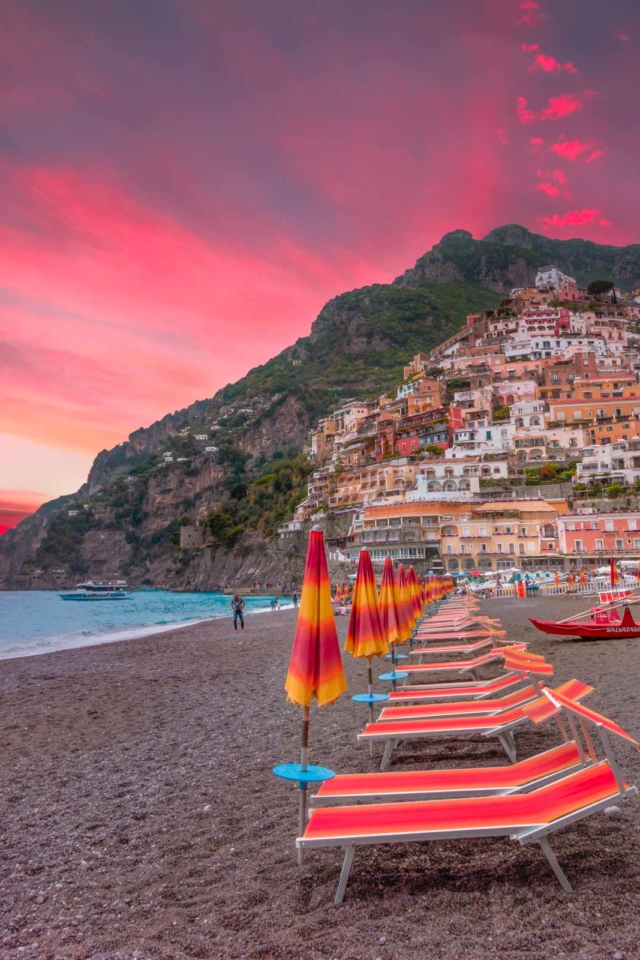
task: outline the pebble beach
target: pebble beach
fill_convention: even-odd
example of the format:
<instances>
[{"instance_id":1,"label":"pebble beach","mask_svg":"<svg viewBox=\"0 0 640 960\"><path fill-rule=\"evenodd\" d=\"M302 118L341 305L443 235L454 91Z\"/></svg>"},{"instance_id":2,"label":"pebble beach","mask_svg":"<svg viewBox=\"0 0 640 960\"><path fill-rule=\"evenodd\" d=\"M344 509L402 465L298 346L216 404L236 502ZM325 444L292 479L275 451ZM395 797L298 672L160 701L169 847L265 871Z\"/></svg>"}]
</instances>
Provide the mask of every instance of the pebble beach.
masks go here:
<instances>
[{"instance_id":1,"label":"pebble beach","mask_svg":"<svg viewBox=\"0 0 640 960\"><path fill-rule=\"evenodd\" d=\"M357 852L344 904L332 903L342 858L339 850L311 851L300 869L296 859L297 792L270 772L275 764L299 759L300 710L286 703L283 687L295 626L294 610L248 617L246 630L234 632L230 619L212 621L150 637L0 662L0 957L4 960L190 960L197 957L224 960L458 960L462 958L625 960L640 957L640 801L632 799L617 812L590 818L554 836L554 851L574 886L574 894L562 893L538 848L499 839L369 847ZM585 600L483 601L482 612L501 619L510 639L526 641L555 665L555 683L576 677L596 687L587 704L613 717L634 736L640 736L640 640L577 643L544 637L528 623L527 616L564 617L585 608ZM357 738L368 713L346 695L334 707L311 711L310 760L338 771L368 771L378 768ZM507 763L497 741L409 741L396 750L394 769ZM520 758L557 744L557 727L525 727L515 735ZM640 785L640 755L621 742L613 745L627 780ZM366 665L343 654L350 695L366 687ZM349 618L337 617L342 640Z\"/></svg>"}]
</instances>

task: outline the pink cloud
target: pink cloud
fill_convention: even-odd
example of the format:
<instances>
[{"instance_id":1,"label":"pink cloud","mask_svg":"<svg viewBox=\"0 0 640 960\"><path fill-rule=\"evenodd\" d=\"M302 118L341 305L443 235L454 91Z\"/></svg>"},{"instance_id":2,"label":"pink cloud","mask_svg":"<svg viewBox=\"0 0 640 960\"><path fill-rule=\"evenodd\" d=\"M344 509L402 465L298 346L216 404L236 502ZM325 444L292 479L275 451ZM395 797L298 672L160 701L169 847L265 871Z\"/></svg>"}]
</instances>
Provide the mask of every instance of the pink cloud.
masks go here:
<instances>
[{"instance_id":1,"label":"pink cloud","mask_svg":"<svg viewBox=\"0 0 640 960\"><path fill-rule=\"evenodd\" d=\"M535 58L534 62L530 68L531 71L540 70L547 73L562 72L576 74L579 72L571 60L564 63L562 63L552 56L539 53Z\"/></svg>"},{"instance_id":2,"label":"pink cloud","mask_svg":"<svg viewBox=\"0 0 640 960\"><path fill-rule=\"evenodd\" d=\"M552 145L550 149L559 156L569 161L573 161L592 147L592 142L588 141L581 141L577 140L562 140Z\"/></svg>"},{"instance_id":3,"label":"pink cloud","mask_svg":"<svg viewBox=\"0 0 640 960\"><path fill-rule=\"evenodd\" d=\"M627 30L621 30L617 35L617 39L622 42L626 43L631 41L631 37Z\"/></svg>"},{"instance_id":4,"label":"pink cloud","mask_svg":"<svg viewBox=\"0 0 640 960\"><path fill-rule=\"evenodd\" d=\"M549 98L547 105L540 113L540 120L555 120L560 119L582 110L584 104L572 94L564 94L557 97Z\"/></svg>"},{"instance_id":5,"label":"pink cloud","mask_svg":"<svg viewBox=\"0 0 640 960\"><path fill-rule=\"evenodd\" d=\"M552 179L559 183L564 184L566 183L566 176L565 172L561 169L555 169L551 175Z\"/></svg>"},{"instance_id":6,"label":"pink cloud","mask_svg":"<svg viewBox=\"0 0 640 960\"><path fill-rule=\"evenodd\" d=\"M603 218L599 209L591 208L582 210L570 211L564 214L555 214L551 216L546 216L538 218L540 222L547 226L556 227L562 227L583 225L590 224L597 224L601 226L611 226L612 222Z\"/></svg>"},{"instance_id":7,"label":"pink cloud","mask_svg":"<svg viewBox=\"0 0 640 960\"><path fill-rule=\"evenodd\" d=\"M518 97L517 106L517 116L520 123L525 125L529 125L535 123L539 117L535 112L528 109L528 101L523 97Z\"/></svg>"},{"instance_id":8,"label":"pink cloud","mask_svg":"<svg viewBox=\"0 0 640 960\"><path fill-rule=\"evenodd\" d=\"M540 146L544 144L544 139L540 137L532 137L530 140L531 145L536 146Z\"/></svg>"},{"instance_id":9,"label":"pink cloud","mask_svg":"<svg viewBox=\"0 0 640 960\"><path fill-rule=\"evenodd\" d=\"M498 140L501 144L505 146L509 144L509 140L508 136L503 128L499 127L495 129L495 132Z\"/></svg>"},{"instance_id":10,"label":"pink cloud","mask_svg":"<svg viewBox=\"0 0 640 960\"><path fill-rule=\"evenodd\" d=\"M602 149L595 149L589 156L585 158L585 162L588 164L592 163L604 155L605 151Z\"/></svg>"},{"instance_id":11,"label":"pink cloud","mask_svg":"<svg viewBox=\"0 0 640 960\"><path fill-rule=\"evenodd\" d=\"M529 125L539 121L553 121L566 117L583 109L583 103L570 93L548 99L546 107L538 112L530 110L526 98L519 96L517 102L517 115L519 122L525 125Z\"/></svg>"},{"instance_id":12,"label":"pink cloud","mask_svg":"<svg viewBox=\"0 0 640 960\"><path fill-rule=\"evenodd\" d=\"M560 192L559 188L548 182L545 182L537 184L537 190L541 191L550 197L554 197L558 196Z\"/></svg>"},{"instance_id":13,"label":"pink cloud","mask_svg":"<svg viewBox=\"0 0 640 960\"><path fill-rule=\"evenodd\" d=\"M524 0L520 5L521 14L515 25L520 26L534 27L544 18L539 4L533 0Z\"/></svg>"},{"instance_id":14,"label":"pink cloud","mask_svg":"<svg viewBox=\"0 0 640 960\"><path fill-rule=\"evenodd\" d=\"M521 46L522 50L526 52L532 52L540 50L540 46L536 43L532 44L522 43Z\"/></svg>"}]
</instances>

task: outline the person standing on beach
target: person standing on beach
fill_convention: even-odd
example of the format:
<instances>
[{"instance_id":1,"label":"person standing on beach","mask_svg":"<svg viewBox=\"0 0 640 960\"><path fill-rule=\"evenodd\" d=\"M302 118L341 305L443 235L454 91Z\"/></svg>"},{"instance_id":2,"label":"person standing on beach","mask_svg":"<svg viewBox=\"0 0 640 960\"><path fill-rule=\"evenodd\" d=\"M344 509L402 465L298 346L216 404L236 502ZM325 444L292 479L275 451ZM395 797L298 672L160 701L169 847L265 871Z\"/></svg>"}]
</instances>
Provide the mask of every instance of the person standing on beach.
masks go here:
<instances>
[{"instance_id":1,"label":"person standing on beach","mask_svg":"<svg viewBox=\"0 0 640 960\"><path fill-rule=\"evenodd\" d=\"M292 598L294 609L298 609L298 596L296 592L294 592Z\"/></svg>"},{"instance_id":2,"label":"person standing on beach","mask_svg":"<svg viewBox=\"0 0 640 960\"><path fill-rule=\"evenodd\" d=\"M246 605L244 600L237 594L235 594L232 600L231 605L234 617L234 630L238 630L238 619L240 622L242 631L244 628L244 624L243 611Z\"/></svg>"}]
</instances>

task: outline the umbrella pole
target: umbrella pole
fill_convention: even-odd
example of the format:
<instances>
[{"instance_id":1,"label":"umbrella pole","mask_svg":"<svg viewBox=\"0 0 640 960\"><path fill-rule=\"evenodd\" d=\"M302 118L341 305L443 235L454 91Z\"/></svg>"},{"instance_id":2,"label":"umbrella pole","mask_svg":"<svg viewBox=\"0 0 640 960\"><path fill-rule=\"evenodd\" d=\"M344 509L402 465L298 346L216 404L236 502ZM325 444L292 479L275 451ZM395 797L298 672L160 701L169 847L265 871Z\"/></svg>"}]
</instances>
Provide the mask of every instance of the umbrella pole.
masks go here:
<instances>
[{"instance_id":1,"label":"umbrella pole","mask_svg":"<svg viewBox=\"0 0 640 960\"><path fill-rule=\"evenodd\" d=\"M368 659L368 693L371 698L373 692L373 685L372 662L370 656ZM370 722L374 724L374 711L373 704L371 701L369 705L370 718ZM373 740L369 740L370 756L373 757L374 753L373 744Z\"/></svg>"},{"instance_id":2,"label":"umbrella pole","mask_svg":"<svg viewBox=\"0 0 640 960\"><path fill-rule=\"evenodd\" d=\"M301 771L306 773L308 765L309 715L310 717L310 709L308 705L304 707L301 743ZM303 836L306 825L307 795L307 786L306 782L300 781L299 786L300 793L299 812L299 837ZM298 850L298 865L302 867L304 859L304 850L301 846Z\"/></svg>"}]
</instances>

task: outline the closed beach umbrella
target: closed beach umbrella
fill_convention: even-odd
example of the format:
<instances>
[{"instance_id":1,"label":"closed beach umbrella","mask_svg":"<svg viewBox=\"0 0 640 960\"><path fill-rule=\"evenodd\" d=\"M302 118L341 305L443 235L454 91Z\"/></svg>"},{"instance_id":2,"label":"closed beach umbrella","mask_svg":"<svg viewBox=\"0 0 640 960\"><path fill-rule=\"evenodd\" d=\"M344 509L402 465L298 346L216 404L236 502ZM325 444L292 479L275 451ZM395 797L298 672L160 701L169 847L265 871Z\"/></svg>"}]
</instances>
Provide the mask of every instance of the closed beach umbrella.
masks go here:
<instances>
[{"instance_id":1,"label":"closed beach umbrella","mask_svg":"<svg viewBox=\"0 0 640 960\"><path fill-rule=\"evenodd\" d=\"M407 624L402 614L394 572L393 563L390 558L385 558L382 579L380 590L380 599L379 603L380 615L383 631L389 645L392 646L396 644L405 642L408 638L411 631L407 629Z\"/></svg>"},{"instance_id":2,"label":"closed beach umbrella","mask_svg":"<svg viewBox=\"0 0 640 960\"><path fill-rule=\"evenodd\" d=\"M554 585L559 586L560 584L560 579L557 570L554 574Z\"/></svg>"},{"instance_id":3,"label":"closed beach umbrella","mask_svg":"<svg viewBox=\"0 0 640 960\"><path fill-rule=\"evenodd\" d=\"M416 573L413 567L410 567L407 573L407 579L410 589L410 593L413 607L414 615L416 619L422 615L423 606L422 595L422 590Z\"/></svg>"},{"instance_id":4,"label":"closed beach umbrella","mask_svg":"<svg viewBox=\"0 0 640 960\"><path fill-rule=\"evenodd\" d=\"M310 533L301 599L295 636L285 686L288 700L303 707L303 720L301 742L301 770L306 773L308 762L309 709L314 697L320 707L334 703L347 689L333 611L323 536L320 527L314 527ZM306 785L301 782L300 797L300 836L304 833L306 814Z\"/></svg>"},{"instance_id":5,"label":"closed beach umbrella","mask_svg":"<svg viewBox=\"0 0 640 960\"><path fill-rule=\"evenodd\" d=\"M374 719L372 660L374 656L383 657L388 651L389 647L383 629L378 604L377 589L370 554L364 549L360 554L357 575L353 592L351 612L345 648L354 658L368 658L368 694L371 723ZM370 746L372 752L373 745L371 741ZM357 699L365 699L358 695Z\"/></svg>"},{"instance_id":6,"label":"closed beach umbrella","mask_svg":"<svg viewBox=\"0 0 640 960\"><path fill-rule=\"evenodd\" d=\"M610 561L610 579L612 588L618 586L620 582L620 576L616 566L613 556Z\"/></svg>"},{"instance_id":7,"label":"closed beach umbrella","mask_svg":"<svg viewBox=\"0 0 640 960\"><path fill-rule=\"evenodd\" d=\"M584 568L581 568L579 572L579 582L581 586L586 586L588 581L587 582L587 577L586 572ZM640 571L640 566L639 569Z\"/></svg>"},{"instance_id":8,"label":"closed beach umbrella","mask_svg":"<svg viewBox=\"0 0 640 960\"><path fill-rule=\"evenodd\" d=\"M576 581L575 573L572 568L568 575L568 581L567 581L570 586L574 586Z\"/></svg>"},{"instance_id":9,"label":"closed beach umbrella","mask_svg":"<svg viewBox=\"0 0 640 960\"><path fill-rule=\"evenodd\" d=\"M410 590L404 565L400 565L398 569L397 584L402 611L409 628L410 634L415 625L415 616L410 595Z\"/></svg>"},{"instance_id":10,"label":"closed beach umbrella","mask_svg":"<svg viewBox=\"0 0 640 960\"><path fill-rule=\"evenodd\" d=\"M637 580L639 580L640 582L640 562L639 560L638 570L637 568L636 576Z\"/></svg>"}]
</instances>

